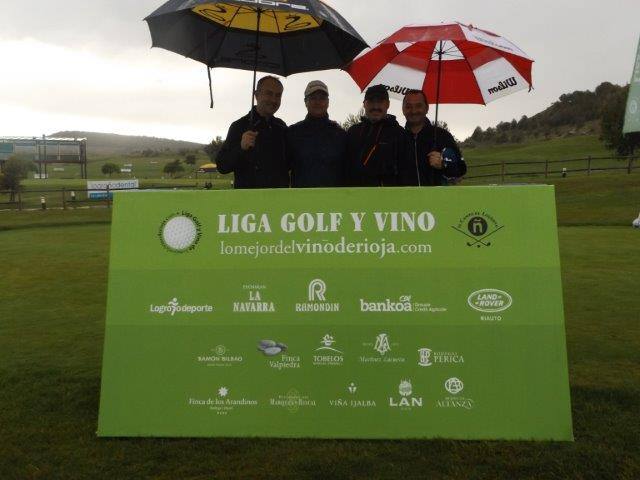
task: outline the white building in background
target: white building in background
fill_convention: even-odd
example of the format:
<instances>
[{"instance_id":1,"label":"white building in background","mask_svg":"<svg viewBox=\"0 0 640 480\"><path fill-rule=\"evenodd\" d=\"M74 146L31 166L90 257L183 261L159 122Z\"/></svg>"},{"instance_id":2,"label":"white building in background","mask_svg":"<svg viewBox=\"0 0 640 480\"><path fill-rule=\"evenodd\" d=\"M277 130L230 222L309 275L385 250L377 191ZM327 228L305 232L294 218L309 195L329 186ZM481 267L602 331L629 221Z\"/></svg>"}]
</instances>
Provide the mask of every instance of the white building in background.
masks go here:
<instances>
[{"instance_id":1,"label":"white building in background","mask_svg":"<svg viewBox=\"0 0 640 480\"><path fill-rule=\"evenodd\" d=\"M45 136L41 137L0 137L0 167L11 155L16 155L32 161L38 166L38 178L47 178L49 167L54 164L79 164L82 178L87 178L87 151L86 138L57 138Z\"/></svg>"}]
</instances>

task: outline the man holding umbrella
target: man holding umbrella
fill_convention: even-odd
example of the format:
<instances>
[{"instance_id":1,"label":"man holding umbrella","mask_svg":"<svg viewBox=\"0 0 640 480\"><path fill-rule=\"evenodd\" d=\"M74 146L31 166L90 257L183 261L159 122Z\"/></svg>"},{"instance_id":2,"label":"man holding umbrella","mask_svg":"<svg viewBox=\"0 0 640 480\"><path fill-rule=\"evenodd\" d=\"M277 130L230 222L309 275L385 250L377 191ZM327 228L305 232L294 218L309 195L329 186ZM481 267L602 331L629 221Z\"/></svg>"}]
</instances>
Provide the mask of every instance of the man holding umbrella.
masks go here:
<instances>
[{"instance_id":1,"label":"man holding umbrella","mask_svg":"<svg viewBox=\"0 0 640 480\"><path fill-rule=\"evenodd\" d=\"M235 189L264 188L286 188L290 186L289 168L287 158L286 135L287 127L284 121L274 116L280 107L283 90L283 85L276 77L266 76L258 82L255 94L256 104L252 111L232 124L225 141L216 158L219 172L223 174L235 173Z\"/></svg>"},{"instance_id":2,"label":"man holding umbrella","mask_svg":"<svg viewBox=\"0 0 640 480\"><path fill-rule=\"evenodd\" d=\"M402 109L407 122L405 127L410 138L409 147L411 163L405 163L399 175L401 183L405 185L426 186L435 186L446 185L448 181L462 177L466 174L467 168L459 148L450 132L440 127L434 126L427 117L429 107L426 96L422 90L409 90L403 100Z\"/></svg>"},{"instance_id":3,"label":"man holding umbrella","mask_svg":"<svg viewBox=\"0 0 640 480\"><path fill-rule=\"evenodd\" d=\"M396 186L400 184L399 173L408 171L408 145L406 133L396 120L395 116L387 114L390 104L387 88L382 85L376 85L368 88L365 94L364 106L365 114L361 122L351 127L347 133L347 158L345 168L345 178L347 186L361 187L372 186Z\"/></svg>"}]
</instances>

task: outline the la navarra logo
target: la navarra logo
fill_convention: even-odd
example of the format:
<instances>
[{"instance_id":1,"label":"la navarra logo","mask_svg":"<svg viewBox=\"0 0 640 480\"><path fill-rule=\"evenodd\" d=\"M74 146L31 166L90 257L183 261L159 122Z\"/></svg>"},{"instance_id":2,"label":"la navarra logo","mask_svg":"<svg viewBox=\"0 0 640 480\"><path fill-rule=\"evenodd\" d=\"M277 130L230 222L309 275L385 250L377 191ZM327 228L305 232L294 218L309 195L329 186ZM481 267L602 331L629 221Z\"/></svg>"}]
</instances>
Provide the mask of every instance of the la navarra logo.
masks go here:
<instances>
[{"instance_id":1,"label":"la navarra logo","mask_svg":"<svg viewBox=\"0 0 640 480\"><path fill-rule=\"evenodd\" d=\"M459 221L457 225L452 226L452 228L467 238L467 246L475 248L487 248L492 246L495 239L495 235L505 227L504 225L499 225L498 221L489 213L482 211L471 212L466 215Z\"/></svg>"},{"instance_id":2,"label":"la navarra logo","mask_svg":"<svg viewBox=\"0 0 640 480\"><path fill-rule=\"evenodd\" d=\"M199 220L191 213L182 211L168 216L161 224L158 234L161 243L165 249L173 253L184 253L193 251L199 243L202 233L202 226Z\"/></svg>"}]
</instances>

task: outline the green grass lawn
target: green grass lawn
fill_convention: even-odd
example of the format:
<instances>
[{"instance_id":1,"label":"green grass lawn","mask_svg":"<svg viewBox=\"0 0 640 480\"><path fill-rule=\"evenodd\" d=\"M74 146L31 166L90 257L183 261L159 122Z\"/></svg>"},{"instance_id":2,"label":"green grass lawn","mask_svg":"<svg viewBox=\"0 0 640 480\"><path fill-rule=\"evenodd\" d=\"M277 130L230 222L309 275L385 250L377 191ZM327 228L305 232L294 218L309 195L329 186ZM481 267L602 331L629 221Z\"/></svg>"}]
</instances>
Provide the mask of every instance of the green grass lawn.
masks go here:
<instances>
[{"instance_id":1,"label":"green grass lawn","mask_svg":"<svg viewBox=\"0 0 640 480\"><path fill-rule=\"evenodd\" d=\"M0 212L0 239L3 259L0 288L0 479L212 479L227 478L250 479L274 478L317 479L383 478L430 479L640 479L640 416L640 335L638 286L640 282L640 233L628 226L640 209L637 176L619 176L569 178L558 184L559 235L560 239L575 443L420 441L359 441L183 439L98 439L96 435L105 313L110 210L104 209L33 212Z\"/></svg>"}]
</instances>

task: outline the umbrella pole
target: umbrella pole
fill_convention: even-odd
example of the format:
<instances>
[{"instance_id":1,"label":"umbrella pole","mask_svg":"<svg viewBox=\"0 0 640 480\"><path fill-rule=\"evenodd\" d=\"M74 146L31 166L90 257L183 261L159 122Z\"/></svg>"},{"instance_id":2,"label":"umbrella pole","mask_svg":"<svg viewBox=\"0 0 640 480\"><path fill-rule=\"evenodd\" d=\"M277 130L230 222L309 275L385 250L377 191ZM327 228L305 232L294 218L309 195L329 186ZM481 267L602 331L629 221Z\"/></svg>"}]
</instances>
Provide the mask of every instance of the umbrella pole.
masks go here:
<instances>
[{"instance_id":1,"label":"umbrella pole","mask_svg":"<svg viewBox=\"0 0 640 480\"><path fill-rule=\"evenodd\" d=\"M260 21L262 12L262 8L258 7L257 10L257 20L256 35L255 52L254 63L253 82L253 86L251 96L251 107L250 120L251 128L253 128L254 120L254 116L255 94L256 88L257 74L259 51L260 27Z\"/></svg>"},{"instance_id":2,"label":"umbrella pole","mask_svg":"<svg viewBox=\"0 0 640 480\"><path fill-rule=\"evenodd\" d=\"M437 136L438 118L439 110L440 92L441 80L442 66L443 46L443 42L441 41L439 42L438 61L438 77L437 81L436 102L435 126L434 131L434 148L436 148Z\"/></svg>"}]
</instances>

